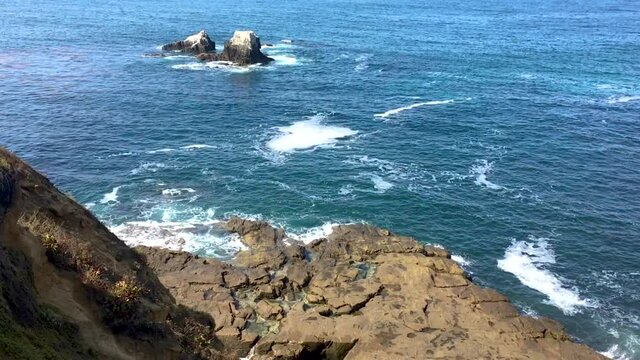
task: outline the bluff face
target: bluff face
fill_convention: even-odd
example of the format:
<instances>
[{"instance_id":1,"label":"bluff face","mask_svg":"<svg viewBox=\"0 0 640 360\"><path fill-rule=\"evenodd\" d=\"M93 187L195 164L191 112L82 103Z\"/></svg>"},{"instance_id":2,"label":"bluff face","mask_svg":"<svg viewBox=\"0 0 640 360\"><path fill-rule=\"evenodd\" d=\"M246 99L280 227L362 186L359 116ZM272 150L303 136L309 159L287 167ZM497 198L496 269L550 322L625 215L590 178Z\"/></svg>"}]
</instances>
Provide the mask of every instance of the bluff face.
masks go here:
<instances>
[{"instance_id":1,"label":"bluff face","mask_svg":"<svg viewBox=\"0 0 640 360\"><path fill-rule=\"evenodd\" d=\"M498 359L605 359L587 346L572 342L559 324L549 319L521 316L507 299L495 291L474 285L444 249L422 245L413 239L365 224L336 226L330 236L305 245L287 237L284 231L266 223L233 218L222 226L239 236L247 247L230 263L198 257L189 253L149 247L130 248L107 230L89 211L57 190L48 180L12 154L0 149L0 358L19 359L57 358L80 359L234 359L251 354L252 359Z\"/></svg>"}]
</instances>

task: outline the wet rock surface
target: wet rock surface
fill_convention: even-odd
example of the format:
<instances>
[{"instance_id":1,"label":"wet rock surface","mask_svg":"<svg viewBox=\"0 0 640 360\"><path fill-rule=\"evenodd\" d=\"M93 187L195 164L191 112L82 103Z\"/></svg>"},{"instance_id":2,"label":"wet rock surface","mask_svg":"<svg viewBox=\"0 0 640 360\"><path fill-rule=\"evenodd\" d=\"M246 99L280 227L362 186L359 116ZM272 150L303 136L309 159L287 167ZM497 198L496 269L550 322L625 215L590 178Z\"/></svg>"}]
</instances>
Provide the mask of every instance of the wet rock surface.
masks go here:
<instances>
[{"instance_id":1,"label":"wet rock surface","mask_svg":"<svg viewBox=\"0 0 640 360\"><path fill-rule=\"evenodd\" d=\"M204 259L182 252L142 247L137 248L177 302L209 314L215 319L216 335L231 356L244 356L252 348L253 359L444 359L454 358L563 359L603 359L601 355L583 345L572 342L559 324L551 320L521 316L508 299L495 291L475 285L444 249L420 244L412 238L396 235L387 230L361 224L336 226L329 237L316 240L307 245L297 243L267 223L233 218L223 228L240 235L248 249L239 253L231 265L212 259Z\"/></svg>"}]
</instances>

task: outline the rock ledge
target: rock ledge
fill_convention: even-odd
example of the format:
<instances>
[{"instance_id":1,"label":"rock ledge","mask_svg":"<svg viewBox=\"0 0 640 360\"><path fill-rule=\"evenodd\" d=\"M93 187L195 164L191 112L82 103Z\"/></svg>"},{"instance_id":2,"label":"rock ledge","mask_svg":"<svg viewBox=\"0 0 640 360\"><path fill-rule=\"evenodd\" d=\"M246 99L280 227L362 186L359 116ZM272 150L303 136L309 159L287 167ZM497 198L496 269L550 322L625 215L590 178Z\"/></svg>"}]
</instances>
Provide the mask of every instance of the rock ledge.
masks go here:
<instances>
[{"instance_id":1,"label":"rock ledge","mask_svg":"<svg viewBox=\"0 0 640 360\"><path fill-rule=\"evenodd\" d=\"M253 347L253 360L268 359L438 359L442 358L475 359L481 358L538 359L562 358L604 359L586 346L572 342L560 324L548 319L521 316L508 299L495 291L475 285L445 249L422 245L412 238L396 235L387 230L361 224L335 226L331 235L305 245L288 238L284 232L265 222L232 218L222 227L238 234L249 249L239 253L231 264L196 257L186 253L146 247L135 248L147 258L148 265L158 273L160 281L167 287L178 303L209 314L216 320L216 335L233 355L242 356Z\"/></svg>"}]
</instances>

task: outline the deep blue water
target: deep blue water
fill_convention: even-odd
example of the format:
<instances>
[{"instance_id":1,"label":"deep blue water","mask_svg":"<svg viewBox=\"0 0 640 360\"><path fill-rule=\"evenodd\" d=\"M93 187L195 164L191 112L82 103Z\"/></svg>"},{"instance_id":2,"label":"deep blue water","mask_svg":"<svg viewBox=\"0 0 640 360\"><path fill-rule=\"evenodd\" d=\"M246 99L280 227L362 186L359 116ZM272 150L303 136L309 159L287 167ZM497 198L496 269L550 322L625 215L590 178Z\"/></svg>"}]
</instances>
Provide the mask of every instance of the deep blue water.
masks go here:
<instances>
[{"instance_id":1,"label":"deep blue water","mask_svg":"<svg viewBox=\"0 0 640 360\"><path fill-rule=\"evenodd\" d=\"M266 219L305 239L327 230L332 223L367 222L449 248L478 282L506 293L525 313L556 318L578 339L617 358L640 359L640 25L640 3L633 1L476 1L432 3L401 0L258 1L41 1L5 0L0 3L0 143L24 157L111 226L125 241L179 246L213 256L231 257L238 241L217 232L211 223L233 214ZM147 58L161 44L184 37L205 28L220 48L236 29L251 29L273 46L264 50L277 60L267 67L246 69L209 67L187 57Z\"/></svg>"}]
</instances>

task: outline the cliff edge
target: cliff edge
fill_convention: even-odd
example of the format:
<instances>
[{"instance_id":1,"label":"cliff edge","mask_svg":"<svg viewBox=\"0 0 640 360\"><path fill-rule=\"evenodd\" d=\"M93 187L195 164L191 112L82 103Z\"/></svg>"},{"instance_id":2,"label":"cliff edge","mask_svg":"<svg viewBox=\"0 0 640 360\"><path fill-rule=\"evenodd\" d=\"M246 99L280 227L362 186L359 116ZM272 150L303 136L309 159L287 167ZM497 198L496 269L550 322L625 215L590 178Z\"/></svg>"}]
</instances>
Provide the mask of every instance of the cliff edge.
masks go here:
<instances>
[{"instance_id":1,"label":"cliff edge","mask_svg":"<svg viewBox=\"0 0 640 360\"><path fill-rule=\"evenodd\" d=\"M144 258L129 248L103 225L85 208L55 188L47 179L14 155L0 148L0 359L223 359L213 331L213 320L209 315L197 312L176 304L172 296L146 264Z\"/></svg>"},{"instance_id":2,"label":"cliff edge","mask_svg":"<svg viewBox=\"0 0 640 360\"><path fill-rule=\"evenodd\" d=\"M235 359L249 355L253 360L271 359L606 359L585 345L574 343L558 323L548 319L522 316L506 298L495 291L475 285L444 249L419 244L415 239L372 226L360 224L335 226L331 235L307 244L299 243L268 223L234 218L221 225L229 232L236 233L247 247L231 263L202 258L189 253L149 247L129 248L83 207L56 189L48 180L12 154L0 148L0 358L19 359Z\"/></svg>"}]
</instances>

